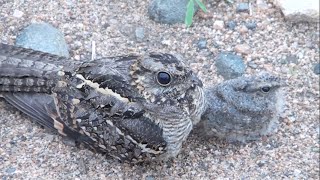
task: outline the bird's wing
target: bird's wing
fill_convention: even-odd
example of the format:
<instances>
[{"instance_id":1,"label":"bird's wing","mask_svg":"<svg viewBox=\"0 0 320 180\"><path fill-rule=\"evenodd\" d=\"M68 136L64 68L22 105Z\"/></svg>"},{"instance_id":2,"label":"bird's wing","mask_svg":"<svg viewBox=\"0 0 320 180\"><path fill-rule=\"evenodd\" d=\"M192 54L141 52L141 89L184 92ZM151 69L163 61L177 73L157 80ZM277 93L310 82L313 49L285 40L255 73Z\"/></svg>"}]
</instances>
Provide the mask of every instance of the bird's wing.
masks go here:
<instances>
[{"instance_id":1,"label":"bird's wing","mask_svg":"<svg viewBox=\"0 0 320 180\"><path fill-rule=\"evenodd\" d=\"M65 61L65 58L54 55L33 50L4 44L0 44L0 92L49 92L60 80L64 78L65 72L73 68L73 61ZM62 67L62 62L64 63Z\"/></svg>"},{"instance_id":2,"label":"bird's wing","mask_svg":"<svg viewBox=\"0 0 320 180\"><path fill-rule=\"evenodd\" d=\"M65 136L67 135L73 137L77 136L78 134L73 135L69 133L76 131L72 127L68 128L63 119L65 115L60 113L54 96L52 95L41 93L25 93L23 92L15 93L8 92L3 94L3 98L12 105L24 113L29 116L38 123L46 128L59 133Z\"/></svg>"},{"instance_id":3,"label":"bird's wing","mask_svg":"<svg viewBox=\"0 0 320 180\"><path fill-rule=\"evenodd\" d=\"M53 103L53 99L50 95L41 93L4 93L3 96L7 102L8 102L19 110L26 114L32 118L38 123L43 126L51 130L55 130L54 125L52 119L47 112L47 109L54 109Z\"/></svg>"},{"instance_id":4,"label":"bird's wing","mask_svg":"<svg viewBox=\"0 0 320 180\"><path fill-rule=\"evenodd\" d=\"M20 93L22 92L12 93L8 92L3 94L3 97L11 104L19 110L31 117L36 122L47 128L59 133L64 136L69 137L87 146L95 151L104 153L117 159L123 161L140 161L147 158L154 157L165 152L166 142L163 138L162 129L156 124L146 117L140 115L135 118L132 116L114 116L112 117L103 111L99 111L86 102L79 103L76 107L72 105L72 101L68 100L64 102L60 99L55 99L55 96L42 93Z\"/></svg>"}]
</instances>

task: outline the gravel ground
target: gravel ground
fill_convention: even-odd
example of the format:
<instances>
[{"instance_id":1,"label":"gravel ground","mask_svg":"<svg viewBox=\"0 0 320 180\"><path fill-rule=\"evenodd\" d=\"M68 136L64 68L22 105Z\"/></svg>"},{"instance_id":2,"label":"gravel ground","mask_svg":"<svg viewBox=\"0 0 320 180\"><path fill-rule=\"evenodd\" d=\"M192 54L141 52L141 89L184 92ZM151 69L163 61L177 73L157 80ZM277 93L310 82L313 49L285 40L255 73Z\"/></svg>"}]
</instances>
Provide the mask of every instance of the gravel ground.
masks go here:
<instances>
[{"instance_id":1,"label":"gravel ground","mask_svg":"<svg viewBox=\"0 0 320 180\"><path fill-rule=\"evenodd\" d=\"M14 44L16 37L21 29L32 22L47 22L58 28L65 34L70 50L70 56L75 60L91 57L91 42L95 41L98 56L109 56L133 53L139 54L148 51L177 52L183 55L206 84L213 84L223 81L222 77L217 76L213 58L221 51L241 51L246 64L250 65L245 72L250 74L263 70L271 71L287 79L289 85L286 89L287 107L280 124L280 129L274 136L264 138L260 141L242 145L228 144L215 139L205 140L192 135L186 144L183 152L173 161L162 164L135 165L121 164L85 149L78 149L71 143L31 122L29 118L21 114L4 102L0 100L0 178L5 179L145 179L211 179L215 178L250 179L319 179L319 76L313 72L313 67L319 60L319 24L289 24L285 22L279 10L270 5L266 7L258 7L253 2L251 16L247 13L236 13L235 6L230 6L222 2L216 7L208 5L209 15L196 15L193 27L186 29L183 24L169 26L154 23L146 16L148 1L144 0L125 1L127 0L107 1L46 0L40 1L0 1L0 42ZM233 20L238 24L234 31L213 24L218 20L226 22ZM207 40L207 48L199 51L196 44L200 38ZM244 23L255 21L258 27L254 30L245 29ZM145 37L136 39L135 30L144 28ZM244 44L251 47L242 51L238 50L239 46ZM13 13L16 9L24 13L21 17Z\"/></svg>"}]
</instances>

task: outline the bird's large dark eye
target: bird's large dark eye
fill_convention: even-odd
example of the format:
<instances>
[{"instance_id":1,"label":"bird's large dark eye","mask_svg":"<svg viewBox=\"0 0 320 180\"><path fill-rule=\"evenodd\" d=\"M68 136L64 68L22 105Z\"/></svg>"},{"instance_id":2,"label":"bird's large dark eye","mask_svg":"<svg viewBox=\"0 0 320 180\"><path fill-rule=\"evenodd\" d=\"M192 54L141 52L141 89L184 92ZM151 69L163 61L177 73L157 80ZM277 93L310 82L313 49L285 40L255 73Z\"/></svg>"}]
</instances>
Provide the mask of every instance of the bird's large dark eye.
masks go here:
<instances>
[{"instance_id":1,"label":"bird's large dark eye","mask_svg":"<svg viewBox=\"0 0 320 180\"><path fill-rule=\"evenodd\" d=\"M265 87L261 87L261 91L264 93L266 93L270 91L272 89L268 86L263 86Z\"/></svg>"},{"instance_id":2,"label":"bird's large dark eye","mask_svg":"<svg viewBox=\"0 0 320 180\"><path fill-rule=\"evenodd\" d=\"M157 77L157 81L160 85L165 86L169 85L171 81L171 77L169 73L165 72L158 72L156 79Z\"/></svg>"}]
</instances>

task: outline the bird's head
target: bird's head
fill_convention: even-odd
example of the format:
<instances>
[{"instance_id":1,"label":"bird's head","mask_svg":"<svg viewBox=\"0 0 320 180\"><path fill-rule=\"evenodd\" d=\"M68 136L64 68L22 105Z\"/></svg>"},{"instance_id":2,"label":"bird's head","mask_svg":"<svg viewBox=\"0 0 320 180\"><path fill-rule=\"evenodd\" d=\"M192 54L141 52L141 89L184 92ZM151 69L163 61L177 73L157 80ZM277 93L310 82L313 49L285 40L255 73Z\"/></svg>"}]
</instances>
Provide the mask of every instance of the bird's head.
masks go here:
<instances>
[{"instance_id":1,"label":"bird's head","mask_svg":"<svg viewBox=\"0 0 320 180\"><path fill-rule=\"evenodd\" d=\"M163 111L170 110L175 110L170 107L178 107L184 110L184 112L186 107L188 112L193 108L198 108L189 106L191 104L198 98L196 94L202 95L202 93L199 94L198 91L202 91L202 83L191 70L189 67L185 65L182 59L177 56L169 54L155 54L153 53L147 56L144 56L131 66L132 86L134 86L147 102L146 105L156 107L160 114L162 109Z\"/></svg>"},{"instance_id":2,"label":"bird's head","mask_svg":"<svg viewBox=\"0 0 320 180\"><path fill-rule=\"evenodd\" d=\"M239 110L255 113L268 113L276 111L276 106L279 100L284 99L279 96L279 91L281 87L285 86L284 81L280 78L268 72L261 72L257 74L250 76L245 76L230 80L226 83L222 83L217 89L217 94L227 101L231 105L235 106Z\"/></svg>"}]
</instances>

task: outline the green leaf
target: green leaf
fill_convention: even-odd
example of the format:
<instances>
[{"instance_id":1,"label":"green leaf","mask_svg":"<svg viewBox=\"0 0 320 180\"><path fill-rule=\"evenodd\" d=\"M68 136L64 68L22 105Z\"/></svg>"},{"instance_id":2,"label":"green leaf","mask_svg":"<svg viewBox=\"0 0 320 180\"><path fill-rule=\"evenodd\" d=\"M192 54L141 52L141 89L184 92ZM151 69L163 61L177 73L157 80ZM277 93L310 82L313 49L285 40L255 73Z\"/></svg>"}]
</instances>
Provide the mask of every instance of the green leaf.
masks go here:
<instances>
[{"instance_id":1,"label":"green leaf","mask_svg":"<svg viewBox=\"0 0 320 180\"><path fill-rule=\"evenodd\" d=\"M234 0L227 0L225 1L229 4L233 4L234 2Z\"/></svg>"},{"instance_id":2,"label":"green leaf","mask_svg":"<svg viewBox=\"0 0 320 180\"><path fill-rule=\"evenodd\" d=\"M199 0L195 0L196 2L202 10L202 12L203 10L206 14L207 10L204 4Z\"/></svg>"},{"instance_id":3,"label":"green leaf","mask_svg":"<svg viewBox=\"0 0 320 180\"><path fill-rule=\"evenodd\" d=\"M189 0L188 4L187 5L187 10L185 20L185 24L188 26L186 27L190 27L191 26L194 14L194 0Z\"/></svg>"}]
</instances>

